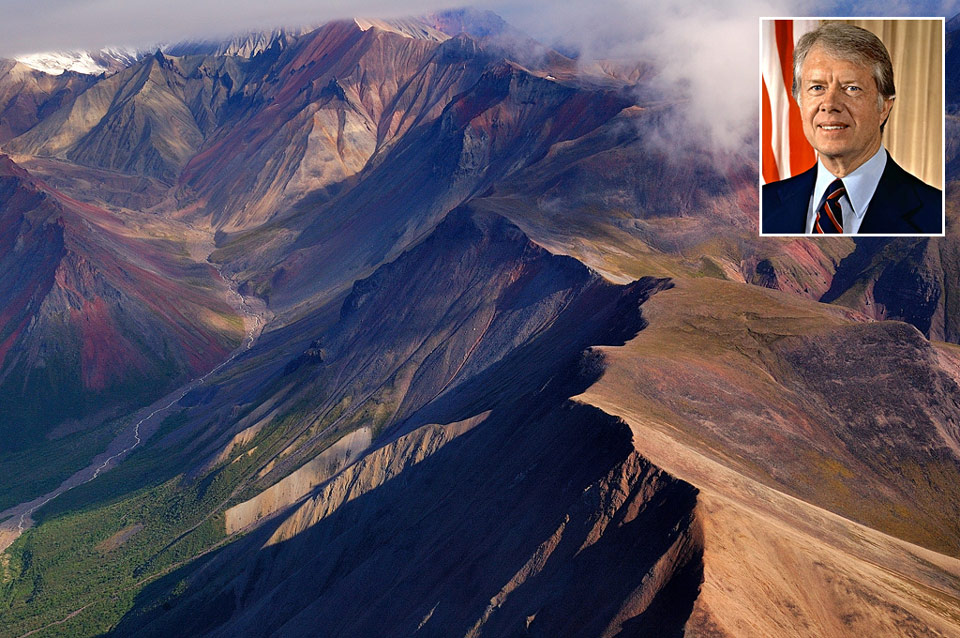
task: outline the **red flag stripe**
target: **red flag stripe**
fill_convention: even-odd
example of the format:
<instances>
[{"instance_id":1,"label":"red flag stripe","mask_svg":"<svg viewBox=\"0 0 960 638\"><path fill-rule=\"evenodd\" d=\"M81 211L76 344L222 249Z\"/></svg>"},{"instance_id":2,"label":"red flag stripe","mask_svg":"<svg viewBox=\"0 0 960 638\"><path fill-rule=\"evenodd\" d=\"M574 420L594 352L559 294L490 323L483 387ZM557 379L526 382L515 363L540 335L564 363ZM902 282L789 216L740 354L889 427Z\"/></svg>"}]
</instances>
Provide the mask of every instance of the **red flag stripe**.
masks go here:
<instances>
[{"instance_id":1,"label":"red flag stripe","mask_svg":"<svg viewBox=\"0 0 960 638\"><path fill-rule=\"evenodd\" d=\"M798 106L792 95L793 78L794 25L792 20L779 20L776 27L777 45L780 53L781 69L783 76L784 86L788 95L787 101L789 112L790 162L790 171L792 175L796 175L810 168L816 162L816 157L803 132L801 114Z\"/></svg>"},{"instance_id":2,"label":"red flag stripe","mask_svg":"<svg viewBox=\"0 0 960 638\"><path fill-rule=\"evenodd\" d=\"M766 83L762 81L762 139L761 143L763 156L762 161L763 179L765 183L775 182L779 180L780 176L775 155L774 154L771 142L772 138L771 105Z\"/></svg>"},{"instance_id":3,"label":"red flag stripe","mask_svg":"<svg viewBox=\"0 0 960 638\"><path fill-rule=\"evenodd\" d=\"M792 60L794 45L795 23L788 20L776 20L764 25L765 59L763 63L762 112L761 122L762 144L761 158L763 180L767 182L796 175L812 167L816 161L816 155L804 136L800 111L791 94L793 78ZM804 23L799 28L804 31L810 26Z\"/></svg>"}]
</instances>

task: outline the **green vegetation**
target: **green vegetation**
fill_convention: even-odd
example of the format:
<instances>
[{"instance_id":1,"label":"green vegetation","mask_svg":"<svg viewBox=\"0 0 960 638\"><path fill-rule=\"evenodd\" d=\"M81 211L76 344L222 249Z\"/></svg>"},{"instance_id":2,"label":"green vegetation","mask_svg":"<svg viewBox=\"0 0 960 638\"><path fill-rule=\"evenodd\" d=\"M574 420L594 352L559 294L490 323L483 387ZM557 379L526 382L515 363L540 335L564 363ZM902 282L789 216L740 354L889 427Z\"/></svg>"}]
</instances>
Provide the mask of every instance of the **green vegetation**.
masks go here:
<instances>
[{"instance_id":1,"label":"green vegetation","mask_svg":"<svg viewBox=\"0 0 960 638\"><path fill-rule=\"evenodd\" d=\"M193 462L184 454L161 449L147 449L132 454L123 464L99 478L62 495L34 515L39 525L28 531L0 557L0 636L16 636L61 620L82 609L69 620L33 635L90 636L110 630L134 604L138 592L155 578L173 571L226 541L222 510L239 486L251 478L265 458L283 439L284 430L294 427L303 410L281 417L239 452L254 450L254 454L241 454L232 462L223 463L195 480L184 475ZM189 422L186 410L166 418L160 433L171 433ZM108 543L122 532L136 529L120 542ZM189 441L176 447L183 451Z\"/></svg>"},{"instance_id":2,"label":"green vegetation","mask_svg":"<svg viewBox=\"0 0 960 638\"><path fill-rule=\"evenodd\" d=\"M250 465L250 459L262 459L271 458L278 454L288 444L293 432L301 427L308 414L307 408L309 403L305 400L300 400L292 408L282 415L278 415L251 440L247 445L232 450L233 461L230 465ZM269 485L261 481L251 481L241 489L237 491L226 505L224 509L245 501L254 496ZM284 474L291 472L295 468L290 468ZM245 454L252 450L252 455ZM274 475L273 478L281 478Z\"/></svg>"},{"instance_id":3,"label":"green vegetation","mask_svg":"<svg viewBox=\"0 0 960 638\"><path fill-rule=\"evenodd\" d=\"M136 592L150 578L192 558L223 539L223 522L219 517L206 517L214 502L225 498L226 484L215 479L202 494L197 485L186 486L179 477L155 487L143 489L113 504L57 517L30 531L8 551L10 580L0 584L0 615L4 619L0 635L19 635L30 629L57 621L80 609L85 610L56 628L55 636L92 635L108 630L133 603ZM138 522L144 527L114 551L101 551L96 547L120 530Z\"/></svg>"},{"instance_id":4,"label":"green vegetation","mask_svg":"<svg viewBox=\"0 0 960 638\"><path fill-rule=\"evenodd\" d=\"M197 476L194 472L205 462L202 440L212 428L192 420L189 408L167 416L149 445L136 450L123 463L101 477L65 493L34 514L37 524L0 555L0 637L17 636L42 627L34 636L91 636L110 631L146 594L143 589L158 580L190 574L197 559L233 540L225 536L224 511L296 468L298 464L334 442L363 421L383 419L384 405L372 400L332 431L324 429L351 411L349 397L326 409L319 424L323 430L307 456L298 454L260 479L257 473L288 446L319 415L311 412L318 399L316 395L285 398L286 408L247 443L235 447L224 461ZM62 468L69 460L81 466L105 446L121 423L97 432L100 438L88 436L83 445L69 445L74 436L46 444L44 449L60 454ZM33 453L0 459L0 467L26 471ZM281 390L279 380L263 390L260 398ZM242 412L249 413L261 400L251 401ZM8 486L6 497L17 501L15 492ZM171 445L163 442L169 436L180 437Z\"/></svg>"},{"instance_id":5,"label":"green vegetation","mask_svg":"<svg viewBox=\"0 0 960 638\"><path fill-rule=\"evenodd\" d=\"M705 255L701 257L697 274L698 276L709 277L719 279L727 280L729 279L721 266L708 256Z\"/></svg>"},{"instance_id":6,"label":"green vegetation","mask_svg":"<svg viewBox=\"0 0 960 638\"><path fill-rule=\"evenodd\" d=\"M17 478L13 480L0 481L0 511L51 491L73 474L89 464L91 458L102 452L121 429L123 423L116 421L92 431L75 433L53 441L46 441L25 450L0 454L0 476ZM43 459L42 464L36 459Z\"/></svg>"},{"instance_id":7,"label":"green vegetation","mask_svg":"<svg viewBox=\"0 0 960 638\"><path fill-rule=\"evenodd\" d=\"M81 343L74 327L62 322L50 330L52 341L58 343L57 353L45 356L43 367L31 367L22 361L10 370L0 383L0 464L9 453L45 445L47 434L65 422L75 419L93 418L109 409L129 413L159 398L185 378L186 370L166 343L166 351L159 357L139 334L139 327L119 319L119 328L144 356L150 367L147 371L128 370L120 377L110 379L107 386L98 390L87 388L82 380L80 357Z\"/></svg>"}]
</instances>

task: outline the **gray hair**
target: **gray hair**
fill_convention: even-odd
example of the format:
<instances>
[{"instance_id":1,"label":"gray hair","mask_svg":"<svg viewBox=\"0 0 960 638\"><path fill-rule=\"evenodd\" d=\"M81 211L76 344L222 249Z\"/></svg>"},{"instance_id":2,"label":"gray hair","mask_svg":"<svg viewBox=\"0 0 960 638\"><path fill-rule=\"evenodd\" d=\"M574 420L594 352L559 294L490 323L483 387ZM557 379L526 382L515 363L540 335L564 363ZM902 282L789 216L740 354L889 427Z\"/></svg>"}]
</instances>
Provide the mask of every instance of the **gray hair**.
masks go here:
<instances>
[{"instance_id":1,"label":"gray hair","mask_svg":"<svg viewBox=\"0 0 960 638\"><path fill-rule=\"evenodd\" d=\"M795 47L793 59L793 79L792 92L795 100L800 103L800 74L807 55L814 45L819 45L830 55L871 68L879 92L878 109L882 109L884 99L893 99L896 94L892 64L888 51L879 38L868 30L850 24L831 22L822 25L817 29L802 36Z\"/></svg>"}]
</instances>

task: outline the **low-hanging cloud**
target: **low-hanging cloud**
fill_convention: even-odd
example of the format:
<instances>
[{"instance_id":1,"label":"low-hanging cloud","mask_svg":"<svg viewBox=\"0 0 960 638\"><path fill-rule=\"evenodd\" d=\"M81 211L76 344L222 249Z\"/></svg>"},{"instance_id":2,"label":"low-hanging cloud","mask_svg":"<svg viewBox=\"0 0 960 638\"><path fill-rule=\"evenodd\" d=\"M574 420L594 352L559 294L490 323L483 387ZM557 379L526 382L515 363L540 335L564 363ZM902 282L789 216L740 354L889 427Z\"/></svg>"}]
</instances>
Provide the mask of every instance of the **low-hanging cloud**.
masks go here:
<instances>
[{"instance_id":1,"label":"low-hanging cloud","mask_svg":"<svg viewBox=\"0 0 960 638\"><path fill-rule=\"evenodd\" d=\"M635 60L648 63L655 69L655 74L642 88L641 103L674 103L669 113L661 115L659 131L646 131L646 142L680 156L688 152L746 152L756 135L758 118L759 18L763 16L811 15L816 9L813 1L752 0L714 5L692 0L675 0L669 3L636 2L631 0L599 0L588 5L574 0L562 0L551 4L553 11L544 17L532 12L518 14L514 19L537 37L549 41L552 33L560 49L577 51L584 66L595 59Z\"/></svg>"},{"instance_id":2,"label":"low-hanging cloud","mask_svg":"<svg viewBox=\"0 0 960 638\"><path fill-rule=\"evenodd\" d=\"M573 0L550 2L550 11L542 12L542 5L528 5L527 9L517 9L512 16L517 25L549 44L556 42L562 49L578 51L583 62L598 58L618 58L651 62L657 75L644 90L644 98L677 101L673 122L663 127L662 140L650 140L661 146L673 146L682 149L711 149L723 152L740 151L752 146L757 134L759 110L759 17L902 16L954 16L960 9L960 0L929 2L910 0L831 2L820 0L744 0L734 3L711 4L693 0L674 0L668 3L638 2L634 0L596 0L588 4Z\"/></svg>"}]
</instances>

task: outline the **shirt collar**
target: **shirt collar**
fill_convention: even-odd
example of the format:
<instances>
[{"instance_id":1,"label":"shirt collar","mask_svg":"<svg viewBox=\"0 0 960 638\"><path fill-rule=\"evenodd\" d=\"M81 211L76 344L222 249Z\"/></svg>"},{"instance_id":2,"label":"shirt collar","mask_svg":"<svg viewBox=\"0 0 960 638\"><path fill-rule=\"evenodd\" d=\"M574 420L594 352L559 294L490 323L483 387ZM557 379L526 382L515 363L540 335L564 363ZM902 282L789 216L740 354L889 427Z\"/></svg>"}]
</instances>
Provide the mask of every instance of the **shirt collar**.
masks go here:
<instances>
[{"instance_id":1,"label":"shirt collar","mask_svg":"<svg viewBox=\"0 0 960 638\"><path fill-rule=\"evenodd\" d=\"M864 216L886 166L887 154L882 144L877 152L862 165L842 179L847 197L852 206L855 215L858 219ZM837 178L823 165L822 160L818 160L818 170L812 202L820 202L826 189Z\"/></svg>"}]
</instances>

